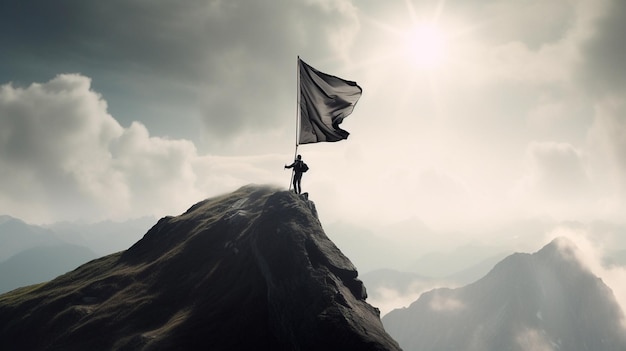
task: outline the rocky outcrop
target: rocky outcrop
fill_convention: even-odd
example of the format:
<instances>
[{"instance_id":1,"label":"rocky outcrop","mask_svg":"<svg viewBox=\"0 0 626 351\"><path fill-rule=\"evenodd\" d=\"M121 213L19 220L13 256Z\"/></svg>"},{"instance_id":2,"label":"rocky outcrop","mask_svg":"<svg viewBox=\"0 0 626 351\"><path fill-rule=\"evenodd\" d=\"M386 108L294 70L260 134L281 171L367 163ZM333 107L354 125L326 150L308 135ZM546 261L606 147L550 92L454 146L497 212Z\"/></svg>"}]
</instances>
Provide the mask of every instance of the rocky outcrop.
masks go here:
<instances>
[{"instance_id":1,"label":"rocky outcrop","mask_svg":"<svg viewBox=\"0 0 626 351\"><path fill-rule=\"evenodd\" d=\"M267 187L247 186L233 193L199 202L181 216L163 218L139 241L128 250L90 262L48 283L16 290L0 296L0 349L57 350L331 350L399 350L397 343L384 331L377 310L365 301L366 291L353 265L326 236L317 217L314 204L301 196Z\"/></svg>"}]
</instances>

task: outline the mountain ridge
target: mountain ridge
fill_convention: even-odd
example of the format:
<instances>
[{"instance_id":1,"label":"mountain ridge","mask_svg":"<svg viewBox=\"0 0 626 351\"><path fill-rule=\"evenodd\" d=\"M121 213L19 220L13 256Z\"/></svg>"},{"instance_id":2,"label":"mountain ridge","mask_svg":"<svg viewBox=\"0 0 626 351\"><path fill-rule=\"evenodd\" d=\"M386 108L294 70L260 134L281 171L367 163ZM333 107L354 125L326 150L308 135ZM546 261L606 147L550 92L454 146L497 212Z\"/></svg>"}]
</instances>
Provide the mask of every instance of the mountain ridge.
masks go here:
<instances>
[{"instance_id":1,"label":"mountain ridge","mask_svg":"<svg viewBox=\"0 0 626 351\"><path fill-rule=\"evenodd\" d=\"M598 350L619 351L626 349L626 338L622 324L624 316L610 288L581 264L576 258L576 246L569 239L558 238L533 254L523 253L512 254L500 262L483 278L464 287L453 289L435 289L423 294L408 307L391 311L383 319L386 328L405 350L431 350L458 349L482 351L543 349L551 350L586 351Z\"/></svg>"},{"instance_id":2,"label":"mountain ridge","mask_svg":"<svg viewBox=\"0 0 626 351\"><path fill-rule=\"evenodd\" d=\"M337 350L357 348L361 350L399 350L397 343L384 331L377 309L366 303L366 291L354 266L328 238L321 227L314 204L305 197L267 186L246 186L232 193L201 201L180 216L162 218L136 243L127 250L92 261L50 282L20 289L0 296L0 349L65 350L179 350L212 349Z\"/></svg>"},{"instance_id":3,"label":"mountain ridge","mask_svg":"<svg viewBox=\"0 0 626 351\"><path fill-rule=\"evenodd\" d=\"M23 220L7 215L0 215L0 244L0 261L4 261L20 251L37 246L46 245L52 245L63 244L62 240L58 238L54 232L48 229L38 226L27 224Z\"/></svg>"}]
</instances>

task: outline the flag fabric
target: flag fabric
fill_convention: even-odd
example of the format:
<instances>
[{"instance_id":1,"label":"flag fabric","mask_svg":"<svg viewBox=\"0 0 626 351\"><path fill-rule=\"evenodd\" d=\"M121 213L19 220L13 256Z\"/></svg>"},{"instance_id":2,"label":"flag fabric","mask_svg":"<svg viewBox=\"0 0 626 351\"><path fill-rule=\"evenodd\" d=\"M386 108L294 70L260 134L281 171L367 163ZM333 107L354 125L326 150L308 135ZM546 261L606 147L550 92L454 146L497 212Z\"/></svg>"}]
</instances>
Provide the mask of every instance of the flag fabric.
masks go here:
<instances>
[{"instance_id":1,"label":"flag fabric","mask_svg":"<svg viewBox=\"0 0 626 351\"><path fill-rule=\"evenodd\" d=\"M299 144L304 144L322 142L333 142L347 139L349 133L339 127L345 117L351 114L362 93L361 87L355 82L345 80L319 71L298 58L299 72L300 104L300 123Z\"/></svg>"}]
</instances>

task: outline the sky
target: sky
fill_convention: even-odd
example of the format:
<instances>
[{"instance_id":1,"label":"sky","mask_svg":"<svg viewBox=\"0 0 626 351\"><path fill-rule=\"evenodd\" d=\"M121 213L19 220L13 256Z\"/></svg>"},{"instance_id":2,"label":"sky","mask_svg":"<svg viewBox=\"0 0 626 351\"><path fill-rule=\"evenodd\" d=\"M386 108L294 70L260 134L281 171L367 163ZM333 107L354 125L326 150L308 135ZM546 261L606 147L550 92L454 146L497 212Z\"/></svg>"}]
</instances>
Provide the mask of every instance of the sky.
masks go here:
<instances>
[{"instance_id":1,"label":"sky","mask_svg":"<svg viewBox=\"0 0 626 351\"><path fill-rule=\"evenodd\" d=\"M345 142L301 145L298 150L311 169L303 178L303 188L315 202L323 222L345 222L368 226L412 221L437 231L487 231L511 223L539 218L562 221L623 223L626 210L626 80L621 63L626 61L626 3L618 0L515 0L462 1L291 0L257 1L252 0L129 1L92 2L32 0L0 4L0 212L37 224L68 220L121 220L148 215L177 215L204 198L233 191L249 183L289 186L290 173L282 167L292 161L294 152L298 56L317 69L359 83L364 92L354 111L341 126L352 134Z\"/></svg>"},{"instance_id":2,"label":"sky","mask_svg":"<svg viewBox=\"0 0 626 351\"><path fill-rule=\"evenodd\" d=\"M324 227L341 231L327 234L342 241L342 250L393 248L377 264L398 267L429 251L450 250L473 240L534 253L555 236L568 236L579 242L589 267L606 281L626 307L626 268L602 265L604 253L626 250L626 114L626 2L619 0L227 0L150 1L0 0L0 212L34 224L74 221L123 220L148 216L178 215L197 202L254 183L289 187L290 171L282 169L293 160L295 143L298 56L320 71L355 81L364 89L355 110L340 126L351 133L347 141L301 145L298 150L311 169L303 176L303 189L315 203Z\"/></svg>"}]
</instances>

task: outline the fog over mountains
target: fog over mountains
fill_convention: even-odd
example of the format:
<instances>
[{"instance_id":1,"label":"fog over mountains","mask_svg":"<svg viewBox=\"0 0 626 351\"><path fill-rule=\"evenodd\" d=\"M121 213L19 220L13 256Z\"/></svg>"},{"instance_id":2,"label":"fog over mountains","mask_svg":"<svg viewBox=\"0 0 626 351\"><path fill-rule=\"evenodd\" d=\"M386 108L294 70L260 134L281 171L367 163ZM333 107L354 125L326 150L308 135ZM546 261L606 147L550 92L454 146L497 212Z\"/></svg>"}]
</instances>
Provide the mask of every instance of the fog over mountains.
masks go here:
<instances>
[{"instance_id":1,"label":"fog over mountains","mask_svg":"<svg viewBox=\"0 0 626 351\"><path fill-rule=\"evenodd\" d=\"M612 291L603 281L591 273L578 259L578 248L568 239L558 238L534 254L516 253L501 261L483 278L472 284L456 289L443 288L435 289L423 294L407 308L396 309L382 318L386 329L400 344L404 350L462 350L473 351L524 350L613 351L626 350L626 330L624 326L624 315L616 301Z\"/></svg>"}]
</instances>

